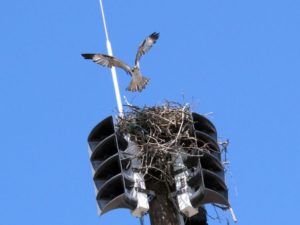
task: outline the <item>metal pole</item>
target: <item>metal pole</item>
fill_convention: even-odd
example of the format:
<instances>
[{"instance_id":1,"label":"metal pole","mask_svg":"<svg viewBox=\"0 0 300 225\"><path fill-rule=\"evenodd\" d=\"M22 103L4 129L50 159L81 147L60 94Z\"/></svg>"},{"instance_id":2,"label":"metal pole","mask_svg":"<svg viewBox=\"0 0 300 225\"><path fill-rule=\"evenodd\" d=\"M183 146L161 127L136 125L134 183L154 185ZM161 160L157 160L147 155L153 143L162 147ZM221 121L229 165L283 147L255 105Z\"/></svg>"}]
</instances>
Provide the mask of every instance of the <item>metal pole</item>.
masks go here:
<instances>
[{"instance_id":1,"label":"metal pole","mask_svg":"<svg viewBox=\"0 0 300 225\"><path fill-rule=\"evenodd\" d=\"M112 67L111 70L112 77L115 93L115 95L117 103L118 112L120 117L123 117L123 109L120 92L118 82L117 75L115 67ZM104 11L103 7L102 0L99 0L101 11L102 19L105 33L106 39L106 44L108 55L113 56L112 47L110 42L109 39L106 23Z\"/></svg>"}]
</instances>

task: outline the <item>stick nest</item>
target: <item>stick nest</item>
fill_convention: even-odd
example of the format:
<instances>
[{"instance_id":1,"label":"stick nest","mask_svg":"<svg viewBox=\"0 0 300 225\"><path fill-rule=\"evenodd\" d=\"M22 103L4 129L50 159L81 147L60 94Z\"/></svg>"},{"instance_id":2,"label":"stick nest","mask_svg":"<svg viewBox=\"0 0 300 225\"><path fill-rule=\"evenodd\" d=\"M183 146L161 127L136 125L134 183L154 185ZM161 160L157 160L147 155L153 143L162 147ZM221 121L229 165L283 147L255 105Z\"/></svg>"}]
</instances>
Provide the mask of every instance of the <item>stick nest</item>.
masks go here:
<instances>
[{"instance_id":1,"label":"stick nest","mask_svg":"<svg viewBox=\"0 0 300 225\"><path fill-rule=\"evenodd\" d=\"M139 168L137 168L141 173L145 175L145 179L149 178L153 178L170 184L174 184L173 177L172 175L174 162L179 154L183 157L200 157L203 152L203 147L199 148L197 145L197 141L194 135L194 124L190 107L191 106L168 102L161 106L148 107L146 106L142 108L135 106L128 106L128 111L125 113L123 118L119 118L117 125L118 130L121 134L129 137L131 141L135 143L138 147L138 152L134 157L138 159L141 163Z\"/></svg>"}]
</instances>

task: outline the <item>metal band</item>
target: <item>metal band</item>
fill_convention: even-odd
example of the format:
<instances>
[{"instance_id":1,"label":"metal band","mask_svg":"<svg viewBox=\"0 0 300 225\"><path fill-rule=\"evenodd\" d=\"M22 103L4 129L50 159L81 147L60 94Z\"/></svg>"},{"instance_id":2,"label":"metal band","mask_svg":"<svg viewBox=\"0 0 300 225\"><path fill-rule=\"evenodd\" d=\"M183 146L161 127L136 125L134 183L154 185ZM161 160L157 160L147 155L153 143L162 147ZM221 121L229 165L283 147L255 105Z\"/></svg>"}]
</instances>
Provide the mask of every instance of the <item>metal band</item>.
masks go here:
<instances>
[{"instance_id":1,"label":"metal band","mask_svg":"<svg viewBox=\"0 0 300 225\"><path fill-rule=\"evenodd\" d=\"M147 190L139 187L135 187L135 190L138 192L147 194L153 196L155 196L155 192L151 190Z\"/></svg>"},{"instance_id":2,"label":"metal band","mask_svg":"<svg viewBox=\"0 0 300 225\"><path fill-rule=\"evenodd\" d=\"M175 176L179 174L187 171L187 168L185 167L183 167L175 171L173 171L173 175Z\"/></svg>"},{"instance_id":3,"label":"metal band","mask_svg":"<svg viewBox=\"0 0 300 225\"><path fill-rule=\"evenodd\" d=\"M187 192L188 191L184 188L181 189L176 191L169 194L169 198L173 198L176 197L176 196Z\"/></svg>"}]
</instances>

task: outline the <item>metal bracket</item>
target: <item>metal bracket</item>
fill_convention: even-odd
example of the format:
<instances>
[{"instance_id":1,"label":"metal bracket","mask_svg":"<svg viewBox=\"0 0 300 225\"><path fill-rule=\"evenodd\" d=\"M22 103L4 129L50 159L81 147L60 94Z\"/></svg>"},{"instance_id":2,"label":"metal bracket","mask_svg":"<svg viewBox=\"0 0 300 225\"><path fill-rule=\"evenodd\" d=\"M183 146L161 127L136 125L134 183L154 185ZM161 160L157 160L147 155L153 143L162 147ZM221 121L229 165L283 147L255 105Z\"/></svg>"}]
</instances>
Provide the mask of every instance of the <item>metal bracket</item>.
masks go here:
<instances>
[{"instance_id":1,"label":"metal bracket","mask_svg":"<svg viewBox=\"0 0 300 225\"><path fill-rule=\"evenodd\" d=\"M139 173L134 172L133 174L134 180L134 184L133 195L137 200L137 205L136 209L132 210L131 214L137 217L141 217L146 213L148 212L149 208L148 198L144 180L142 175Z\"/></svg>"},{"instance_id":2,"label":"metal bracket","mask_svg":"<svg viewBox=\"0 0 300 225\"><path fill-rule=\"evenodd\" d=\"M186 168L183 163L182 157L179 154L175 160L174 167L173 165L175 176L174 174L176 189L176 191L172 193L171 192L171 196L175 195L177 199L178 205L180 210L185 216L190 217L197 214L198 213L198 209L193 207L190 200L190 196L188 191L187 176L187 172Z\"/></svg>"}]
</instances>

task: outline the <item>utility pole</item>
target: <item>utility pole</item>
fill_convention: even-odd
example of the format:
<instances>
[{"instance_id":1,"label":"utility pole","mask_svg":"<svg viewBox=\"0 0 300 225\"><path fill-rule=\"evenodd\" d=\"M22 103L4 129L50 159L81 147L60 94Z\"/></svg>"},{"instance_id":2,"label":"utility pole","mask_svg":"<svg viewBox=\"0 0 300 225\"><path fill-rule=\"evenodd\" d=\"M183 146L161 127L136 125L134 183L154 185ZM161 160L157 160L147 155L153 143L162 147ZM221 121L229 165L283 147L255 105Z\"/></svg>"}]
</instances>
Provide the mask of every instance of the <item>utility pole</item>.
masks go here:
<instances>
[{"instance_id":1,"label":"utility pole","mask_svg":"<svg viewBox=\"0 0 300 225\"><path fill-rule=\"evenodd\" d=\"M183 221L182 217L179 213L178 209L169 197L169 191L166 185L169 185L167 184L159 181L153 180L148 181L146 184L147 189L151 190L155 192L155 195L148 205L150 205L149 214L151 225L183 225Z\"/></svg>"}]
</instances>

